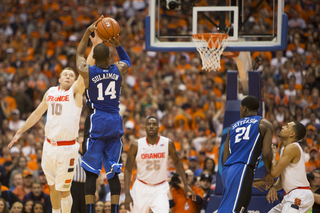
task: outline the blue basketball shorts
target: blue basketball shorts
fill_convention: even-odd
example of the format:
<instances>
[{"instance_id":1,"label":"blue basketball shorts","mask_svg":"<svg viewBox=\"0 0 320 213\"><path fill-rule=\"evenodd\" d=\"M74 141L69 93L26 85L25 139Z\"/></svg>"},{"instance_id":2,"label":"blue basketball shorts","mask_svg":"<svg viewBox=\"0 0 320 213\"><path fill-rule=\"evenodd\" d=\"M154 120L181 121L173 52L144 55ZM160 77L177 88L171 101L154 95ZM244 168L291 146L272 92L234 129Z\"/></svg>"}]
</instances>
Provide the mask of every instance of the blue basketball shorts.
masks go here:
<instances>
[{"instance_id":1,"label":"blue basketball shorts","mask_svg":"<svg viewBox=\"0 0 320 213\"><path fill-rule=\"evenodd\" d=\"M99 175L102 168L102 163L103 163L107 176L108 180L112 178L115 174L121 172L122 164L121 156L122 148L122 143L121 138L123 135L123 122L121 116L117 113L108 113L94 110L88 119L91 119L86 124L85 131L88 131L88 137L84 138L84 153L81 165L85 170Z\"/></svg>"}]
</instances>

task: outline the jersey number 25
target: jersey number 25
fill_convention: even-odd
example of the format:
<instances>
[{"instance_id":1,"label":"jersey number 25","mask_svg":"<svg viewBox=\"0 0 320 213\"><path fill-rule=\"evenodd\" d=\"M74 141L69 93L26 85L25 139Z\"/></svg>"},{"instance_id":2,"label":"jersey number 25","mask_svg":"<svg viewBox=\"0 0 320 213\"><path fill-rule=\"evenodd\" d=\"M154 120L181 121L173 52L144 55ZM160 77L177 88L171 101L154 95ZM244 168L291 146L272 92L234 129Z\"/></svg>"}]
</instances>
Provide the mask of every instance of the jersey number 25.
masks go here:
<instances>
[{"instance_id":1,"label":"jersey number 25","mask_svg":"<svg viewBox=\"0 0 320 213\"><path fill-rule=\"evenodd\" d=\"M110 95L110 99L114 99L116 98L115 81L111 81L104 92L104 95L103 97L103 85L104 84L100 83L97 85L98 91L98 96L97 100L104 100L104 97L105 96L106 96Z\"/></svg>"}]
</instances>

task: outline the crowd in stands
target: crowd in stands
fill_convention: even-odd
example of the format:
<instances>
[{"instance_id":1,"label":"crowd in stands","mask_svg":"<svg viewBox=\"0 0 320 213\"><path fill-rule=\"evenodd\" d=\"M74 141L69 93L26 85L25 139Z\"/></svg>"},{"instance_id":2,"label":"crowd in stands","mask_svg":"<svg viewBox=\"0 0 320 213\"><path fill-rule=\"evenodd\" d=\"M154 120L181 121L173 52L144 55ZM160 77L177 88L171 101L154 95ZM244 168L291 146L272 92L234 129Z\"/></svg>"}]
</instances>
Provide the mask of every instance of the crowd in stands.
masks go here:
<instances>
[{"instance_id":1,"label":"crowd in stands","mask_svg":"<svg viewBox=\"0 0 320 213\"><path fill-rule=\"evenodd\" d=\"M20 128L28 116L38 105L47 88L58 85L59 74L65 66L76 70L75 61L76 48L87 26L97 19L101 14L115 18L121 26L121 43L131 58L132 66L123 79L122 95L120 99L120 112L123 117L125 133L123 137L123 161L124 165L131 142L146 135L144 128L145 118L150 115L156 115L160 121L160 134L173 140L185 167L193 172L194 178L189 175L190 183L204 190L201 196L205 198L209 191L207 181L211 182L214 188L221 138L225 102L226 80L226 70L235 70L236 66L233 60L222 56L221 64L222 68L219 72L205 72L201 70L201 61L198 53L174 52L148 52L144 50L145 35L144 30L144 19L148 13L148 0L97 0L93 1L85 0L24 0L0 1L0 122L1 126L0 143L0 180L2 184L0 203L6 201L7 205L0 213L16 208L21 209L14 212L51 212L48 186L41 168L42 145L45 138L44 132L45 116L29 131L23 135L17 144L11 149L6 148L16 130ZM265 103L266 117L274 126L273 142L280 150L281 144L278 134L283 124L293 120L298 120L306 126L307 132L305 139L301 142L307 158L306 169L310 171L320 167L319 157L320 141L320 101L319 97L320 85L320 2L316 0L285 0L285 11L289 16L288 31L288 45L286 51L268 52L252 52L252 58L261 55L261 64L258 69L263 81L263 98ZM251 30L269 31L271 17L269 1L264 1L262 10L251 18ZM104 202L97 205L97 212L109 212L108 189L96 199ZM84 122L88 112L84 105L80 123L80 131L83 132ZM110 63L119 60L116 51L111 47L112 55ZM175 170L172 162L168 161L168 176ZM107 183L102 170L100 181L103 188ZM248 7L254 7L258 1L252 0ZM169 23L175 19L168 18Z\"/></svg>"}]
</instances>

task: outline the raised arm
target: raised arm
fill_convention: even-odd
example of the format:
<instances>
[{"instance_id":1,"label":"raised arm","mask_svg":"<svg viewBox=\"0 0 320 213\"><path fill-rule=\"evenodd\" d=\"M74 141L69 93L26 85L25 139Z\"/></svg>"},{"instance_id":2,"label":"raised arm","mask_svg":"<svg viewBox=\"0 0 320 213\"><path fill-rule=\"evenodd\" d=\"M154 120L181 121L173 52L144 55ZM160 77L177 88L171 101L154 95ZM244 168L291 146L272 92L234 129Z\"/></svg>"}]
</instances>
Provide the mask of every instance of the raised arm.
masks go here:
<instances>
[{"instance_id":1,"label":"raised arm","mask_svg":"<svg viewBox=\"0 0 320 213\"><path fill-rule=\"evenodd\" d=\"M130 193L131 178L132 174L132 169L134 165L137 152L138 148L138 142L136 141L132 143L130 147L127 159L124 174L124 178L125 196L125 208L130 211L130 204L131 202L133 206L133 200Z\"/></svg>"},{"instance_id":2,"label":"raised arm","mask_svg":"<svg viewBox=\"0 0 320 213\"><path fill-rule=\"evenodd\" d=\"M120 59L120 61L115 62L115 64L118 68L120 72L121 76L126 73L131 66L131 61L128 55L121 45L119 40L118 37L116 37L108 40L107 42L115 46L116 49L119 57Z\"/></svg>"},{"instance_id":3,"label":"raised arm","mask_svg":"<svg viewBox=\"0 0 320 213\"><path fill-rule=\"evenodd\" d=\"M176 151L174 144L174 142L170 140L169 143L169 155L173 161L174 164L177 171L181 178L184 185L184 191L186 196L192 195L192 200L195 201L196 199L196 194L193 192L188 183L187 180L184 168L183 169L183 165Z\"/></svg>"},{"instance_id":4,"label":"raised arm","mask_svg":"<svg viewBox=\"0 0 320 213\"><path fill-rule=\"evenodd\" d=\"M93 58L93 50L96 45L102 42L102 38L101 40L97 35L96 31L95 30L95 35L93 38L91 35L89 36L91 41L93 44L93 45L89 54L86 61L86 64L93 66L95 64L95 60ZM74 92L82 95L84 91L85 87L85 82L82 76L80 75L79 74L77 81L73 84L75 84L74 88ZM85 63L82 63L83 66L81 67L86 67L87 70L88 66L84 66ZM81 56L79 59L80 61L84 59Z\"/></svg>"},{"instance_id":5,"label":"raised arm","mask_svg":"<svg viewBox=\"0 0 320 213\"><path fill-rule=\"evenodd\" d=\"M86 89L89 85L89 67L84 56L87 46L90 34L95 30L96 30L96 27L97 23L103 19L103 17L102 15L99 19L92 24L86 29L85 33L82 38L77 49L76 58L76 64L79 74L83 77Z\"/></svg>"},{"instance_id":6,"label":"raised arm","mask_svg":"<svg viewBox=\"0 0 320 213\"><path fill-rule=\"evenodd\" d=\"M38 122L47 109L48 107L46 101L48 91L47 91L44 96L42 100L38 106L28 118L21 128L19 130L18 129L16 133L9 144L8 143L8 148L11 148L15 142L17 142L21 136L21 134L30 128L37 122Z\"/></svg>"}]
</instances>

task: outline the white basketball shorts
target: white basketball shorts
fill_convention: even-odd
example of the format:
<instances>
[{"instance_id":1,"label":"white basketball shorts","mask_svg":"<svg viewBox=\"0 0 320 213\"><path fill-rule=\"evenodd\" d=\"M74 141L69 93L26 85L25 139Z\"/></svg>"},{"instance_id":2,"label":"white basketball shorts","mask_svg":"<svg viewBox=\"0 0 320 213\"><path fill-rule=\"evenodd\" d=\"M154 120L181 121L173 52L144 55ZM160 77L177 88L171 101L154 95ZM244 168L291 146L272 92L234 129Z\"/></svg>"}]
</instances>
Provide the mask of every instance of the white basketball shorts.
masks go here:
<instances>
[{"instance_id":1,"label":"white basketball shorts","mask_svg":"<svg viewBox=\"0 0 320 213\"><path fill-rule=\"evenodd\" d=\"M131 195L133 200L133 206L130 212L133 213L144 213L150 207L153 213L162 213L169 212L169 200L168 195L169 189L169 185L167 181L158 185L147 185L143 183L138 180L136 180L131 191Z\"/></svg>"},{"instance_id":2,"label":"white basketball shorts","mask_svg":"<svg viewBox=\"0 0 320 213\"><path fill-rule=\"evenodd\" d=\"M78 152L80 144L76 143L72 145L58 146L53 144L55 143L50 144L46 139L43 145L42 161L41 165L44 172L46 176L47 180L49 186L55 185L55 189L58 191L66 191L70 190L71 184L75 171L75 167L78 161Z\"/></svg>"},{"instance_id":3,"label":"white basketball shorts","mask_svg":"<svg viewBox=\"0 0 320 213\"><path fill-rule=\"evenodd\" d=\"M289 194L285 195L281 203L272 208L268 213L281 213L279 212L286 213L304 213L309 211L312 207L314 203L314 196L311 190L309 189L294 189L296 190L292 190Z\"/></svg>"}]
</instances>

